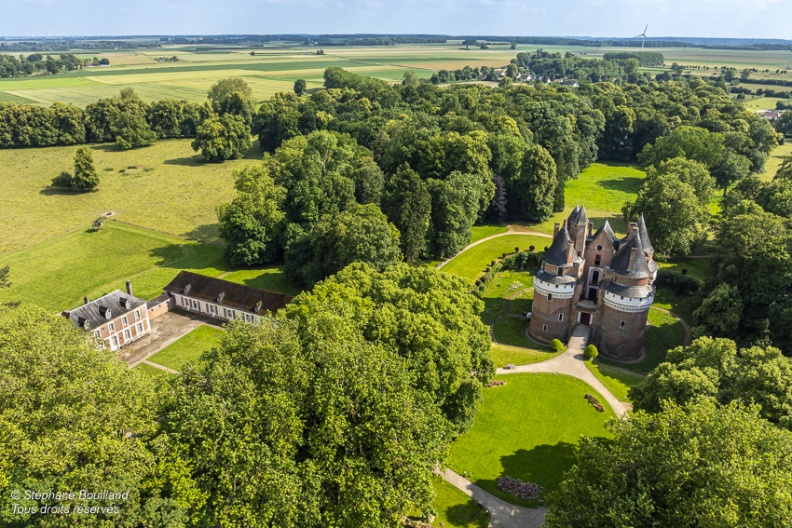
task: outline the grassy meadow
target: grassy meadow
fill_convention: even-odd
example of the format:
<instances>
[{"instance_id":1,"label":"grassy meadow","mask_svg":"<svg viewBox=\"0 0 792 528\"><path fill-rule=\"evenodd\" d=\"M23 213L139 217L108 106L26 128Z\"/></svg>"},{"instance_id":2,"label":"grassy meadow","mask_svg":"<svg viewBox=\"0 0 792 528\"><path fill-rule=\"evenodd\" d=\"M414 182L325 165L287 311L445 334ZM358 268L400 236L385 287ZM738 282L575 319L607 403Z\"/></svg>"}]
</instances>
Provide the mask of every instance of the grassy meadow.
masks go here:
<instances>
[{"instance_id":1,"label":"grassy meadow","mask_svg":"<svg viewBox=\"0 0 792 528\"><path fill-rule=\"evenodd\" d=\"M458 255L445 265L441 270L448 273L452 273L469 279L474 280L484 273L484 268L490 265L490 262L500 259L503 254L513 253L515 249L526 250L532 245L540 249L550 245L551 239L534 235L520 234L509 234L491 239L474 246Z\"/></svg>"},{"instance_id":2,"label":"grassy meadow","mask_svg":"<svg viewBox=\"0 0 792 528\"><path fill-rule=\"evenodd\" d=\"M451 447L449 467L458 473L468 472L471 481L496 496L508 502L525 506L538 506L538 501L513 497L498 490L496 483L498 476L507 475L542 485L547 493L556 489L564 472L574 463L574 451L581 435L596 437L610 437L603 423L615 415L603 398L599 398L605 408L605 412L597 412L583 397L594 390L580 380L565 375L545 374L510 374L496 377L505 381L505 385L486 389L473 427L455 440Z\"/></svg>"}]
</instances>

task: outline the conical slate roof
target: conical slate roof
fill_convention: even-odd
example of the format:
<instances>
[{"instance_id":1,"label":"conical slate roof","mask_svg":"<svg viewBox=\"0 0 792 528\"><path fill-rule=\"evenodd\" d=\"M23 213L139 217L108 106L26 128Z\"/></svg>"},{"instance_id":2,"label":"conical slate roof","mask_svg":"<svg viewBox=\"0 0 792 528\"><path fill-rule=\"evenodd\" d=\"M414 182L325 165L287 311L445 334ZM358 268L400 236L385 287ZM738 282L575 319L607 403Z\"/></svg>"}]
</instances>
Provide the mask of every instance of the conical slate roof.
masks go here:
<instances>
[{"instance_id":1,"label":"conical slate roof","mask_svg":"<svg viewBox=\"0 0 792 528\"><path fill-rule=\"evenodd\" d=\"M561 266L568 264L569 249L571 244L571 239L566 224L565 224L555 237L551 245L545 253L543 258L544 262L552 265Z\"/></svg>"},{"instance_id":2,"label":"conical slate roof","mask_svg":"<svg viewBox=\"0 0 792 528\"><path fill-rule=\"evenodd\" d=\"M638 220L637 224L642 243L645 251L649 254L653 254L654 250L650 240L643 213Z\"/></svg>"},{"instance_id":3,"label":"conical slate roof","mask_svg":"<svg viewBox=\"0 0 792 528\"><path fill-rule=\"evenodd\" d=\"M620 276L635 279L646 278L651 276L651 272L648 264L648 260L645 254L645 249L639 232L635 232L633 236L624 241L616 254L613 258L610 264L611 271Z\"/></svg>"},{"instance_id":4,"label":"conical slate roof","mask_svg":"<svg viewBox=\"0 0 792 528\"><path fill-rule=\"evenodd\" d=\"M578 206L576 205L569 217L568 220L570 224L585 225L588 221L587 215L585 210L585 206Z\"/></svg>"}]
</instances>

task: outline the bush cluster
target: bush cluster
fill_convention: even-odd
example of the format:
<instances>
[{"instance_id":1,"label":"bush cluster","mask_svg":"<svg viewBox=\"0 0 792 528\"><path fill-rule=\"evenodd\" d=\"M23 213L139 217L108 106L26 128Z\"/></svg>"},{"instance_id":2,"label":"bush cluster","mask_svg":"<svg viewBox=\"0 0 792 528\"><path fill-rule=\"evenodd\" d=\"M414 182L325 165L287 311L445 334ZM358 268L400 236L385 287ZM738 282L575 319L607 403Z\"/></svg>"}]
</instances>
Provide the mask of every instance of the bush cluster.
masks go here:
<instances>
[{"instance_id":1,"label":"bush cluster","mask_svg":"<svg viewBox=\"0 0 792 528\"><path fill-rule=\"evenodd\" d=\"M701 280L691 276L674 272L666 269L658 270L656 282L657 287L664 288L670 288L678 294L693 294L698 292L704 284Z\"/></svg>"},{"instance_id":2,"label":"bush cluster","mask_svg":"<svg viewBox=\"0 0 792 528\"><path fill-rule=\"evenodd\" d=\"M543 489L540 485L533 483L525 482L519 479L507 475L498 477L497 484L498 489L511 495L526 499L537 499L541 494Z\"/></svg>"},{"instance_id":3,"label":"bush cluster","mask_svg":"<svg viewBox=\"0 0 792 528\"><path fill-rule=\"evenodd\" d=\"M592 359L597 357L598 355L598 350L596 346L592 344L591 344L587 346L586 347L584 351L584 356L588 359Z\"/></svg>"},{"instance_id":4,"label":"bush cluster","mask_svg":"<svg viewBox=\"0 0 792 528\"><path fill-rule=\"evenodd\" d=\"M604 408L597 398L588 392L585 396L585 397L594 408L599 412L604 412Z\"/></svg>"},{"instance_id":5,"label":"bush cluster","mask_svg":"<svg viewBox=\"0 0 792 528\"><path fill-rule=\"evenodd\" d=\"M531 250L519 252L507 257L503 262L503 268L508 270L521 271L537 268L541 264L542 258L542 253L538 253Z\"/></svg>"},{"instance_id":6,"label":"bush cluster","mask_svg":"<svg viewBox=\"0 0 792 528\"><path fill-rule=\"evenodd\" d=\"M565 348L565 347L561 341L557 339L553 339L549 344L550 349L556 352L560 352L566 349Z\"/></svg>"}]
</instances>

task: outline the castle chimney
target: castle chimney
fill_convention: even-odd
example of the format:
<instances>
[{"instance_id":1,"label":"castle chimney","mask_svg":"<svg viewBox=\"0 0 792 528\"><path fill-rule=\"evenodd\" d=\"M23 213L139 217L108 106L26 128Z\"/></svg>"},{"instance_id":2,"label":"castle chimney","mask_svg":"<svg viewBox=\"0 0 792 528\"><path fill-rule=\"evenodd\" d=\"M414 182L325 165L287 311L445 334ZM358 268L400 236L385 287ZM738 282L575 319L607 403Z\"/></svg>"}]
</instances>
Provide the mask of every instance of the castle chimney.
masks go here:
<instances>
[{"instance_id":1,"label":"castle chimney","mask_svg":"<svg viewBox=\"0 0 792 528\"><path fill-rule=\"evenodd\" d=\"M131 281L126 281L126 290L128 294L128 295L133 296L132 283Z\"/></svg>"},{"instance_id":2,"label":"castle chimney","mask_svg":"<svg viewBox=\"0 0 792 528\"><path fill-rule=\"evenodd\" d=\"M560 229L560 225L557 221L554 225L553 238L555 239Z\"/></svg>"},{"instance_id":3,"label":"castle chimney","mask_svg":"<svg viewBox=\"0 0 792 528\"><path fill-rule=\"evenodd\" d=\"M638 233L638 228L636 223L631 221L628 225L627 230L627 236L625 242L632 240L634 236Z\"/></svg>"},{"instance_id":4,"label":"castle chimney","mask_svg":"<svg viewBox=\"0 0 792 528\"><path fill-rule=\"evenodd\" d=\"M89 303L89 299L87 295L85 295L83 299L84 303L84 304L88 304Z\"/></svg>"}]
</instances>

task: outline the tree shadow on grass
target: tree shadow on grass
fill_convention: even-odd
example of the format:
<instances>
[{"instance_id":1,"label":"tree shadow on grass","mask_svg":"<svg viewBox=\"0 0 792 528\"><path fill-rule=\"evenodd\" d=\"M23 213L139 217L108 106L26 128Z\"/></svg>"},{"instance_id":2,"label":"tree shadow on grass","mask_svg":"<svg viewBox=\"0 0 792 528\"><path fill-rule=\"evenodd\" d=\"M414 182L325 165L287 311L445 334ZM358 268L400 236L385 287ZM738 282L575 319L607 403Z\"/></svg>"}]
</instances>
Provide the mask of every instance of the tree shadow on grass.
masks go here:
<instances>
[{"instance_id":1,"label":"tree shadow on grass","mask_svg":"<svg viewBox=\"0 0 792 528\"><path fill-rule=\"evenodd\" d=\"M195 155L182 157L163 161L164 164L169 165L188 166L193 167L202 165L207 164L199 153Z\"/></svg>"},{"instance_id":2,"label":"tree shadow on grass","mask_svg":"<svg viewBox=\"0 0 792 528\"><path fill-rule=\"evenodd\" d=\"M211 245L220 246L224 245L219 236L219 223L214 223L212 224L204 224L193 229L185 235L188 239L197 241L203 244L207 244Z\"/></svg>"},{"instance_id":3,"label":"tree shadow on grass","mask_svg":"<svg viewBox=\"0 0 792 528\"><path fill-rule=\"evenodd\" d=\"M529 450L521 449L512 454L501 457L501 464L504 469L502 474L528 482L535 483L541 485L545 491L539 499L525 499L513 496L500 491L497 487L497 479L491 480L478 480L474 483L509 503L527 507L537 507L543 504L544 500L548 493L556 490L563 479L563 475L574 465L576 445L566 442L559 442L554 445L544 444L536 446ZM534 402L536 406L542 402Z\"/></svg>"},{"instance_id":4,"label":"tree shadow on grass","mask_svg":"<svg viewBox=\"0 0 792 528\"><path fill-rule=\"evenodd\" d=\"M39 192L39 194L47 196L77 196L87 194L89 194L94 191L74 191L50 186L42 188Z\"/></svg>"},{"instance_id":5,"label":"tree shadow on grass","mask_svg":"<svg viewBox=\"0 0 792 528\"><path fill-rule=\"evenodd\" d=\"M621 191L627 193L633 194L637 192L643 181L643 179L638 177L628 177L624 178L612 179L598 181L598 185L605 189Z\"/></svg>"},{"instance_id":6,"label":"tree shadow on grass","mask_svg":"<svg viewBox=\"0 0 792 528\"><path fill-rule=\"evenodd\" d=\"M223 257L223 246L191 243L177 243L169 244L155 248L150 251L151 256L157 258L156 266L160 268L180 270L187 269L200 270L206 268L226 272L234 269Z\"/></svg>"},{"instance_id":7,"label":"tree shadow on grass","mask_svg":"<svg viewBox=\"0 0 792 528\"><path fill-rule=\"evenodd\" d=\"M445 515L449 522L456 526L474 526L477 528L487 528L489 525L490 515L474 501L471 499L465 504L458 504L451 506L444 511Z\"/></svg>"}]
</instances>

